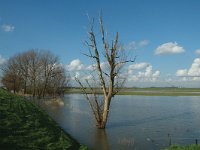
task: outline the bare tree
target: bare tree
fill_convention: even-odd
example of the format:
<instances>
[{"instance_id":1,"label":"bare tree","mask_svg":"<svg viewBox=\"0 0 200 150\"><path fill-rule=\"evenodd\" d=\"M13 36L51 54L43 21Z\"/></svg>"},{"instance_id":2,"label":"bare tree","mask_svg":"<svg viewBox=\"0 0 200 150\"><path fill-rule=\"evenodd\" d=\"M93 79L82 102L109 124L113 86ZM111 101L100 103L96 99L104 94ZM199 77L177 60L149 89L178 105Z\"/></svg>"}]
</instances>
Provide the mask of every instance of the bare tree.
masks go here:
<instances>
[{"instance_id":1,"label":"bare tree","mask_svg":"<svg viewBox=\"0 0 200 150\"><path fill-rule=\"evenodd\" d=\"M22 83L23 93L26 94L27 92L27 87L28 83L29 73L30 59L28 58L29 52L26 52L22 54L19 54L17 58L16 58L18 62L19 69L21 70L20 73L21 71L20 75L22 79Z\"/></svg>"},{"instance_id":2,"label":"bare tree","mask_svg":"<svg viewBox=\"0 0 200 150\"><path fill-rule=\"evenodd\" d=\"M7 61L7 65L2 66L1 68L3 72L2 82L9 90L13 90L14 93L19 91L21 87L22 79L20 75L21 75L21 69L20 71L19 66L17 60L18 56L16 56L18 55L14 56L10 59Z\"/></svg>"},{"instance_id":3,"label":"bare tree","mask_svg":"<svg viewBox=\"0 0 200 150\"><path fill-rule=\"evenodd\" d=\"M67 82L69 82L69 78L67 78L65 72L64 68L60 66L55 66L57 67L53 70L52 75L49 80L49 84L47 85L49 85L47 91L51 93L54 97L57 94L61 95L64 94L64 87L67 87Z\"/></svg>"},{"instance_id":4,"label":"bare tree","mask_svg":"<svg viewBox=\"0 0 200 150\"><path fill-rule=\"evenodd\" d=\"M62 65L60 65L58 58L48 51L40 50L33 50L35 49L22 53L20 53L10 58L8 62L4 65L3 69L3 73L2 82L7 88L7 89L12 90L15 92L19 91L24 93L25 94L30 94L34 97L36 96L39 98L43 97L47 95L59 95L63 89L65 85L66 77L65 71Z\"/></svg>"},{"instance_id":5,"label":"bare tree","mask_svg":"<svg viewBox=\"0 0 200 150\"><path fill-rule=\"evenodd\" d=\"M102 17L102 15L100 15L99 20L99 25L101 36L101 44L98 43L97 37L94 32L94 19L92 20L88 34L89 36L89 40L85 42L89 49L89 53L88 54L84 54L95 62L94 68L96 69L92 70L98 74L96 75L92 75L92 80L86 80L86 84L87 85L83 84L83 83L79 78L75 78L81 87L84 93L86 98L88 101L96 120L98 128L103 129L106 127L111 101L113 97L117 94L119 90L123 85L125 81L125 77L122 77L122 73L120 72L125 64L129 62L134 62L134 60L128 60L126 56L125 50L123 48L119 43L118 38L118 32L116 32L115 39L110 42L105 34ZM98 82L101 87L101 90L103 94L103 97L98 95L98 90L96 87L92 86L92 83L96 83ZM106 64L107 64L107 68L103 70L101 63L103 62L102 60L103 58ZM86 90L86 86L91 90L92 96L88 94ZM103 51L99 50L103 48ZM96 79L96 76L98 76L98 79Z\"/></svg>"}]
</instances>

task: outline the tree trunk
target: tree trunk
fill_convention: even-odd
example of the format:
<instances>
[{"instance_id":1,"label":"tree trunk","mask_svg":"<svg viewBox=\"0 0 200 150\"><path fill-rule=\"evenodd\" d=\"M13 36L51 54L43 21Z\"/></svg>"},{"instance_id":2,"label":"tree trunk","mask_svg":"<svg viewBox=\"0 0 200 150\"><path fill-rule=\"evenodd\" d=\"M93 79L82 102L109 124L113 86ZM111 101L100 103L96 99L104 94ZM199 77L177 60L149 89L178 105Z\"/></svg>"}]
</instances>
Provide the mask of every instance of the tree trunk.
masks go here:
<instances>
[{"instance_id":1,"label":"tree trunk","mask_svg":"<svg viewBox=\"0 0 200 150\"><path fill-rule=\"evenodd\" d=\"M24 86L24 91L23 93L25 96L26 92L26 82Z\"/></svg>"},{"instance_id":2,"label":"tree trunk","mask_svg":"<svg viewBox=\"0 0 200 150\"><path fill-rule=\"evenodd\" d=\"M99 129L105 129L106 126L109 113L109 109L110 105L111 97L107 97L109 98L105 98L104 108L103 111L102 120L99 126Z\"/></svg>"}]
</instances>

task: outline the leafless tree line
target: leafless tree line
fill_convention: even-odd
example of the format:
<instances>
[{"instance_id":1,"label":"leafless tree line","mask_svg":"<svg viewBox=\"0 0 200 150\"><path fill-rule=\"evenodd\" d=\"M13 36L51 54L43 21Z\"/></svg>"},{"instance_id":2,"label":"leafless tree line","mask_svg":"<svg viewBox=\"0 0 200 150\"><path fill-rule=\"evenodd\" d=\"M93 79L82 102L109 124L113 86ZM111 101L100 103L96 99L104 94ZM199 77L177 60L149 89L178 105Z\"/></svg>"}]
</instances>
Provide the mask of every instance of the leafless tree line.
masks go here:
<instances>
[{"instance_id":1,"label":"leafless tree line","mask_svg":"<svg viewBox=\"0 0 200 150\"><path fill-rule=\"evenodd\" d=\"M5 87L9 90L11 90L15 93L16 92L21 92L24 94L29 94L36 98L36 96L39 98L49 95L53 96L62 94L63 90L63 86L64 88L68 82L65 72L64 68L59 63L58 57L54 56L53 54L48 51L42 50L37 50L33 49L16 55L12 57L1 67L2 71L2 82Z\"/></svg>"}]
</instances>

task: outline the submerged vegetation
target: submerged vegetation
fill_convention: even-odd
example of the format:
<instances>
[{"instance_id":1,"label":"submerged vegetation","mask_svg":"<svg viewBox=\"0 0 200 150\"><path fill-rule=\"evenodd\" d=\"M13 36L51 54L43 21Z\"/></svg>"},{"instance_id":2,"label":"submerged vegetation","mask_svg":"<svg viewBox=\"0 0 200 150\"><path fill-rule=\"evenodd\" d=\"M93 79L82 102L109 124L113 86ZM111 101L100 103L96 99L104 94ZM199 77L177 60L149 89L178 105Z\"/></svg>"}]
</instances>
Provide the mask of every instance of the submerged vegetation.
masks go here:
<instances>
[{"instance_id":1,"label":"submerged vegetation","mask_svg":"<svg viewBox=\"0 0 200 150\"><path fill-rule=\"evenodd\" d=\"M33 149L46 149L53 150L76 149L86 149L86 147L82 146L76 141L72 138L59 127L44 111L32 103L33 102L28 101L22 97L12 94L6 91L7 90L0 89L0 143L0 147L2 150Z\"/></svg>"}]
</instances>

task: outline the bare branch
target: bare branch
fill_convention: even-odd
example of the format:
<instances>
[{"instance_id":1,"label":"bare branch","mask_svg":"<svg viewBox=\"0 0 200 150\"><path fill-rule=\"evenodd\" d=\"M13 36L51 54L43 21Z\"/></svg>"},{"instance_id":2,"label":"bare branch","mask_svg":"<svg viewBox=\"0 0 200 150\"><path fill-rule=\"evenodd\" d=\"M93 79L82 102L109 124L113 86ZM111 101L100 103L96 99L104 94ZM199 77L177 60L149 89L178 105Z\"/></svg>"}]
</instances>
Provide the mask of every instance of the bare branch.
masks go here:
<instances>
[{"instance_id":1,"label":"bare branch","mask_svg":"<svg viewBox=\"0 0 200 150\"><path fill-rule=\"evenodd\" d=\"M97 59L97 57L92 55L87 55L89 54L81 53L84 55L91 58Z\"/></svg>"},{"instance_id":2,"label":"bare branch","mask_svg":"<svg viewBox=\"0 0 200 150\"><path fill-rule=\"evenodd\" d=\"M107 96L105 83L102 73L101 65L100 64L100 60L99 53L97 48L96 41L94 33L93 34L92 28L91 30L92 32L88 32L90 33L90 39L93 46L93 48L95 55L96 58L94 59L96 59L97 67L99 78L101 82L101 85L103 90L104 96Z\"/></svg>"},{"instance_id":3,"label":"bare branch","mask_svg":"<svg viewBox=\"0 0 200 150\"><path fill-rule=\"evenodd\" d=\"M89 97L86 91L86 89L83 85L78 78L75 77L75 79L79 84L88 102L90 106L90 108L91 108L96 120L99 121L100 119L98 114L97 116L97 112L93 106L92 102L91 102Z\"/></svg>"},{"instance_id":4,"label":"bare branch","mask_svg":"<svg viewBox=\"0 0 200 150\"><path fill-rule=\"evenodd\" d=\"M111 59L109 55L109 47L108 42L105 41L105 37L103 25L102 15L100 15L99 24L100 22L100 31L102 35L102 41L104 46L105 54L106 57L108 62L111 63Z\"/></svg>"},{"instance_id":5,"label":"bare branch","mask_svg":"<svg viewBox=\"0 0 200 150\"><path fill-rule=\"evenodd\" d=\"M132 60L127 60L121 61L115 64L115 67L121 65L128 63L135 62L136 58L136 57Z\"/></svg>"}]
</instances>

